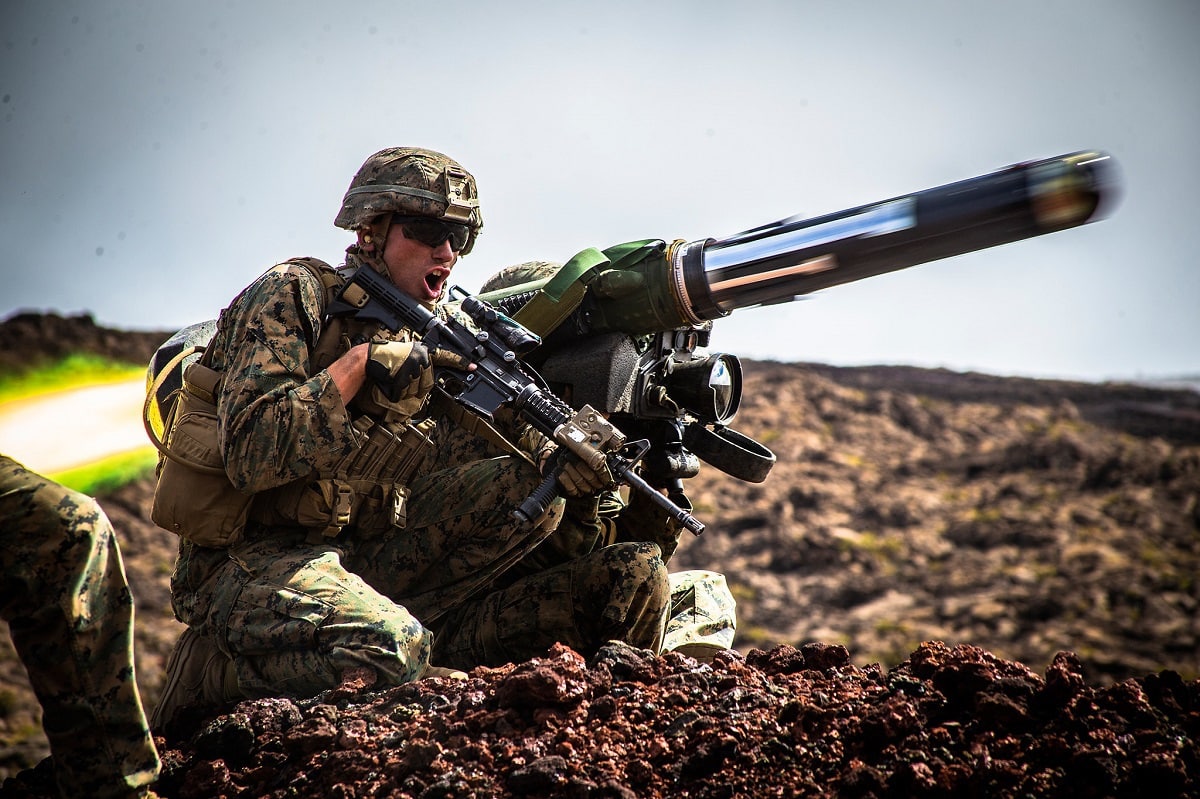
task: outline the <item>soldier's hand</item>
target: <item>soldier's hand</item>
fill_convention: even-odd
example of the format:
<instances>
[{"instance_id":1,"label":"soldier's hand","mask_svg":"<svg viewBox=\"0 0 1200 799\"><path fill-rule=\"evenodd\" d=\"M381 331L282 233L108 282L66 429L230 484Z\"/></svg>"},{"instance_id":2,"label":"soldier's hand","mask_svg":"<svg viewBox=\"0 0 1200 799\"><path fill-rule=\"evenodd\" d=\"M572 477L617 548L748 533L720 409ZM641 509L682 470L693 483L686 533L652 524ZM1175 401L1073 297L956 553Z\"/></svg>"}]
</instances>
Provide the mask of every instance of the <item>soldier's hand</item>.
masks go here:
<instances>
[{"instance_id":1,"label":"soldier's hand","mask_svg":"<svg viewBox=\"0 0 1200 799\"><path fill-rule=\"evenodd\" d=\"M389 401L397 402L418 396L425 397L432 389L433 383L432 362L428 348L420 342L388 342L369 344L366 375Z\"/></svg>"},{"instance_id":2,"label":"soldier's hand","mask_svg":"<svg viewBox=\"0 0 1200 799\"><path fill-rule=\"evenodd\" d=\"M583 462L573 457L567 459L557 478L568 497L581 497L595 494L611 487L614 482L612 475L606 463L602 463L598 469L593 469Z\"/></svg>"},{"instance_id":3,"label":"soldier's hand","mask_svg":"<svg viewBox=\"0 0 1200 799\"><path fill-rule=\"evenodd\" d=\"M420 341L375 343L369 344L366 374L372 385L372 398L376 403L405 417L410 417L418 411L433 388L434 383L433 366L442 366L466 370L471 367L469 360L450 351L441 349L430 349Z\"/></svg>"},{"instance_id":4,"label":"soldier's hand","mask_svg":"<svg viewBox=\"0 0 1200 799\"><path fill-rule=\"evenodd\" d=\"M417 396L424 397L432 390L434 379L432 370L435 365L465 370L470 368L470 361L462 356L444 349L430 349L420 341L375 343L369 344L366 368L367 377L377 386L387 399L396 402Z\"/></svg>"}]
</instances>

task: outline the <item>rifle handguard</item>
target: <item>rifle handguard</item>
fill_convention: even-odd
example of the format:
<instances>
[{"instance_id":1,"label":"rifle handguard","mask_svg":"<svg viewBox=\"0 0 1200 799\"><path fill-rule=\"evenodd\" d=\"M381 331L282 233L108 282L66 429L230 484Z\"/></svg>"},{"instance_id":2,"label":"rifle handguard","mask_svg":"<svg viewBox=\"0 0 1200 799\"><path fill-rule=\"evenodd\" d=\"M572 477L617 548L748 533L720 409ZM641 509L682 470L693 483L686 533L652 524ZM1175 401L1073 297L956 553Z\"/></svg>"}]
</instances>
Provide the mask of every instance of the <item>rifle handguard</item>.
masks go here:
<instances>
[{"instance_id":1,"label":"rifle handguard","mask_svg":"<svg viewBox=\"0 0 1200 799\"><path fill-rule=\"evenodd\" d=\"M634 466L649 448L649 441L639 440L625 445L621 451L610 453L607 457L608 467L617 481L627 483L634 490L639 491L665 511L683 527L696 535L702 534L706 526L699 519L651 486L634 471ZM558 494L558 477L563 468L564 458L570 457L560 448L552 457L543 480L513 513L514 517L523 522L530 522L541 517Z\"/></svg>"}]
</instances>

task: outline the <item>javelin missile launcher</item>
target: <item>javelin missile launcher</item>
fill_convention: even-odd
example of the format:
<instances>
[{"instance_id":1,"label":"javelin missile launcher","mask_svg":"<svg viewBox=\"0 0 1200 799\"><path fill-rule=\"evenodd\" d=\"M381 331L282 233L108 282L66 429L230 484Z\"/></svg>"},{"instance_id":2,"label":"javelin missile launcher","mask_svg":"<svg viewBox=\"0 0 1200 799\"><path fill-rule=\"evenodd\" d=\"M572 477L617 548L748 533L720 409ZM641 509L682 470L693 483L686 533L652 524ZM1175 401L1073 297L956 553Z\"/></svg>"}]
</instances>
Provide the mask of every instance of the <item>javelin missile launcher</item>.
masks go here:
<instances>
[{"instance_id":1,"label":"javelin missile launcher","mask_svg":"<svg viewBox=\"0 0 1200 799\"><path fill-rule=\"evenodd\" d=\"M676 503L688 508L680 480L698 473L696 456L739 479L760 483L776 460L768 449L728 427L741 400L741 364L735 355L707 350L713 321L742 308L786 302L815 291L932 261L1071 228L1102 218L1116 200L1118 185L1113 159L1101 152L1078 152L1054 158L1017 164L993 173L810 219L789 218L722 238L685 241L646 240L580 252L551 275L482 293L478 296L542 337L543 344L523 357L573 406L587 404L608 414L614 424L629 435L648 438L654 445L641 466Z\"/></svg>"}]
</instances>

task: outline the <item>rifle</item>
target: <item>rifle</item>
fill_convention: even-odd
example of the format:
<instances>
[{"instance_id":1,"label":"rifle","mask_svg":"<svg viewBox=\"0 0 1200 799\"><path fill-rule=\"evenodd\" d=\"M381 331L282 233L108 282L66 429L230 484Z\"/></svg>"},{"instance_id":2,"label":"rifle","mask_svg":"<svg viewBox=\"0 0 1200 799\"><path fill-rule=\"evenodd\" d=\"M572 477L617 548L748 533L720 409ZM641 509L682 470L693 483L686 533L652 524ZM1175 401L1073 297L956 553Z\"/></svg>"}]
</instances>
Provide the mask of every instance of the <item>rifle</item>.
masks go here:
<instances>
[{"instance_id":1,"label":"rifle","mask_svg":"<svg viewBox=\"0 0 1200 799\"><path fill-rule=\"evenodd\" d=\"M745 307L789 302L810 292L939 259L1074 227L1101 218L1117 199L1118 183L1113 159L1101 152L1081 152L1018 164L985 175L811 219L788 218L719 239L668 242L651 239L580 252L549 276L482 293L478 296L543 338L543 344L524 357L564 398L602 410L618 426L654 442L642 465L675 503L689 508L681 480L698 472L697 457L739 479L761 483L776 459L769 449L728 427L741 401L741 363L734 355L708 351L713 321Z\"/></svg>"},{"instance_id":2,"label":"rifle","mask_svg":"<svg viewBox=\"0 0 1200 799\"><path fill-rule=\"evenodd\" d=\"M447 322L398 289L385 277L371 268L359 268L347 273L347 282L329 308L330 316L343 314L378 322L394 332L406 327L417 333L428 347L446 349L469 359L477 368L469 372L438 367L438 388L469 411L490 420L501 406L506 405L561 446L543 481L513 513L524 522L540 517L556 495L563 450L595 469L605 463L613 476L656 503L685 528L698 535L704 531L704 524L648 484L634 469L651 445L647 440L631 441L599 412L585 405L577 412L550 391L542 378L522 364L519 358L540 344L540 338L518 323L456 286L451 291L460 301L460 309L474 321L475 331L451 313Z\"/></svg>"}]
</instances>

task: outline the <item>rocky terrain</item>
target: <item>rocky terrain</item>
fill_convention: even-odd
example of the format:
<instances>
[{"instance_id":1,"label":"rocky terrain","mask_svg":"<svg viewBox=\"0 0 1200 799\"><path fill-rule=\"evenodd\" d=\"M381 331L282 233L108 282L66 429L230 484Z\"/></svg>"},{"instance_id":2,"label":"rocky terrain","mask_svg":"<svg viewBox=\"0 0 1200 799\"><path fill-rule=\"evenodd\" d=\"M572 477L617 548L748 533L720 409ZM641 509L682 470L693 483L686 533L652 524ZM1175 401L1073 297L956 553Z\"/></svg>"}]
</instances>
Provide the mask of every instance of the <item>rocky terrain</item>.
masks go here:
<instances>
[{"instance_id":1,"label":"rocky terrain","mask_svg":"<svg viewBox=\"0 0 1200 799\"><path fill-rule=\"evenodd\" d=\"M764 484L741 484L707 467L688 489L709 531L684 543L670 566L724 572L739 602L738 649L709 664L610 646L589 660L563 648L526 663L473 671L466 682L436 680L375 692L364 674L313 700L260 700L196 715L159 734L165 766L159 792L168 797L732 796L1187 795L1200 791L1200 584L1200 394L1136 386L1018 379L898 367L855 368L747 362L746 399L736 427L772 448L780 459ZM143 480L101 499L119 533L138 610L139 681L148 704L158 698L162 665L179 626L170 618L165 586L173 555L172 537L147 522L151 485ZM0 658L0 776L31 765L46 752L25 680L5 639ZM91 322L34 317L12 334L13 319L0 326L3 353L45 353L36 332ZM5 782L2 796L46 796L45 767ZM139 340L131 351L140 364L163 336L100 331L89 340Z\"/></svg>"},{"instance_id":2,"label":"rocky terrain","mask_svg":"<svg viewBox=\"0 0 1200 799\"><path fill-rule=\"evenodd\" d=\"M739 636L742 646L819 641L844 644L857 663L897 664L923 640L974 644L1041 670L1063 649L1079 654L1089 681L1106 683L1169 667L1191 677L1200 676L1200 618L1197 614L1200 508L1200 394L1139 387L1028 380L893 367L841 369L816 365L755 363L748 367L747 402L738 426L776 451L779 461L764 485L752 485L701 474L692 500L717 532L689 542L680 561L730 572L739 597Z\"/></svg>"}]
</instances>

